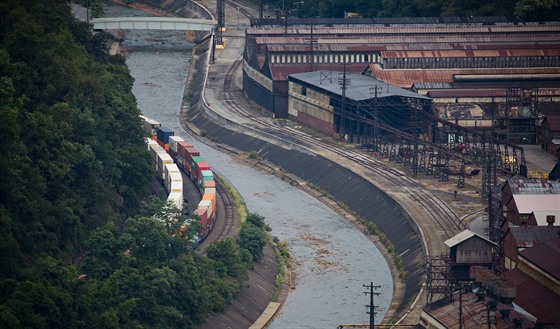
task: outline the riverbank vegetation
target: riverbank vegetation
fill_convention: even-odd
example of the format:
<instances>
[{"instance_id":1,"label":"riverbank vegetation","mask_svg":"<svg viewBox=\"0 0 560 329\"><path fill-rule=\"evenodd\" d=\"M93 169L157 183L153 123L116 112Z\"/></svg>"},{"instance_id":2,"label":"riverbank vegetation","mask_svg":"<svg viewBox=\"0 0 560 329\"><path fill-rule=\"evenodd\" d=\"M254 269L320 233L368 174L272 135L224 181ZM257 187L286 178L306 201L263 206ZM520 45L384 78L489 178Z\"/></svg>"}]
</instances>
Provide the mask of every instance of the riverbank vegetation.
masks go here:
<instances>
[{"instance_id":1,"label":"riverbank vegetation","mask_svg":"<svg viewBox=\"0 0 560 329\"><path fill-rule=\"evenodd\" d=\"M257 258L262 240L259 233L257 242L244 236L244 249L233 237L218 243L209 257L198 255L186 239L177 234L181 220L161 220L162 206L149 201L154 173L145 144L136 101L132 93L132 79L122 56L109 56L105 47L107 39L104 33L92 34L90 26L73 18L66 0L5 0L0 3L0 139L0 266L0 328L169 328L189 328L204 321L209 314L221 312L237 295L253 259Z\"/></svg>"},{"instance_id":2,"label":"riverbank vegetation","mask_svg":"<svg viewBox=\"0 0 560 329\"><path fill-rule=\"evenodd\" d=\"M268 3L270 9L284 10L287 15L297 17L333 17L340 18L348 14L368 18L415 17L460 17L483 16L504 16L517 17L522 20L529 21L556 21L560 19L560 0L541 1L537 0L495 0L485 1L481 0L463 1L456 0L450 1L439 0L429 1L405 0L384 0L380 1L360 0L342 0L295 1L273 0Z\"/></svg>"}]
</instances>

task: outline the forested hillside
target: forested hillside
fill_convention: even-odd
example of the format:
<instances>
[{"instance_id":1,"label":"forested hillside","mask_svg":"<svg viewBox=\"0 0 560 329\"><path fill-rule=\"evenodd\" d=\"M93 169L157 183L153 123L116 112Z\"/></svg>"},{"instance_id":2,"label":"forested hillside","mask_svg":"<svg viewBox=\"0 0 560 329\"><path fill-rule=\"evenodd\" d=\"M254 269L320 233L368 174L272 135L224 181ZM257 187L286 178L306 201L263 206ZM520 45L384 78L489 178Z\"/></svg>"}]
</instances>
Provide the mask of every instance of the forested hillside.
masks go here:
<instances>
[{"instance_id":1,"label":"forested hillside","mask_svg":"<svg viewBox=\"0 0 560 329\"><path fill-rule=\"evenodd\" d=\"M163 206L153 201L145 204L154 175L144 141L136 101L131 92L133 82L123 58L107 56L104 33L93 35L89 26L73 18L65 0L2 0L0 4L0 192L0 328L187 328L202 321L209 313L221 311L237 292L251 260L251 254L230 241L214 245L214 257L202 257L191 251L185 239L177 236L177 222L163 224L152 215Z\"/></svg>"},{"instance_id":2,"label":"forested hillside","mask_svg":"<svg viewBox=\"0 0 560 329\"><path fill-rule=\"evenodd\" d=\"M381 0L377 1L365 0L323 0L311 1L289 0L273 0L266 2L270 9L284 9L289 15L301 17L316 17L337 18L344 17L344 12L352 12L366 18L409 17L436 17L455 16L459 17L480 16L516 16L526 21L560 20L560 0L453 0L449 1L439 0L422 1L418 0Z\"/></svg>"}]
</instances>

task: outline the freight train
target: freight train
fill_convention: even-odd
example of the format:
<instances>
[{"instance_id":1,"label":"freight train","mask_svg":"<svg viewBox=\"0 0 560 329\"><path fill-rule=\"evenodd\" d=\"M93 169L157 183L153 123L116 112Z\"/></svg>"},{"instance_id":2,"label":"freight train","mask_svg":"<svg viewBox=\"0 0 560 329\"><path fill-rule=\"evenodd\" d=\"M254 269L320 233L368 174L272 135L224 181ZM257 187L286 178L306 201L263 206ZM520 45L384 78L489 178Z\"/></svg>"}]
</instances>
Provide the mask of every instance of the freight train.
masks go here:
<instances>
[{"instance_id":1,"label":"freight train","mask_svg":"<svg viewBox=\"0 0 560 329\"><path fill-rule=\"evenodd\" d=\"M160 123L144 116L140 116L142 120L147 142L147 146L152 158L158 180L162 183L168 193L167 201L172 204L182 212L185 210L183 184L181 170L194 182L202 198L191 215L196 215L184 221L183 225L188 226L197 217L201 228L194 238L196 244L204 239L210 232L214 225L217 207L216 183L210 165L200 156L200 152L191 144L179 136L175 136L173 131L166 127L162 127Z\"/></svg>"}]
</instances>

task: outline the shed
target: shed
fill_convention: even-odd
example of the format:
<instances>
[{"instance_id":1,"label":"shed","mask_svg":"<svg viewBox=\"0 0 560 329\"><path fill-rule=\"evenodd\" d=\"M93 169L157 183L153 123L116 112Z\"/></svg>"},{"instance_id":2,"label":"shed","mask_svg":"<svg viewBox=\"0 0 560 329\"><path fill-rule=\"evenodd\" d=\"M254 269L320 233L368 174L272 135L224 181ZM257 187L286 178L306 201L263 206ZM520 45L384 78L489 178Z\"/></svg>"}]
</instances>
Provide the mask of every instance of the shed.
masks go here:
<instances>
[{"instance_id":1,"label":"shed","mask_svg":"<svg viewBox=\"0 0 560 329\"><path fill-rule=\"evenodd\" d=\"M469 278L469 272L470 266L477 265L491 265L494 260L494 255L498 246L497 244L479 235L468 229L443 242L449 247L449 263L455 279L460 280Z\"/></svg>"}]
</instances>

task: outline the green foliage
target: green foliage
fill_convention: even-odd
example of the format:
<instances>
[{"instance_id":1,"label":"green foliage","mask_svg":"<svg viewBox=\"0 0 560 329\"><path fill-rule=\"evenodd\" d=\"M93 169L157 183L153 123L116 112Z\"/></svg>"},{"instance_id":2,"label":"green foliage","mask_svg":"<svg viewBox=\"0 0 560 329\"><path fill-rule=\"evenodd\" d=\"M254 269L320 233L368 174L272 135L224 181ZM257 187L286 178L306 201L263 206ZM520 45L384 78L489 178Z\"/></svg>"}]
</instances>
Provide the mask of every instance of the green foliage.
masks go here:
<instances>
[{"instance_id":1,"label":"green foliage","mask_svg":"<svg viewBox=\"0 0 560 329\"><path fill-rule=\"evenodd\" d=\"M409 0L383 0L379 1L359 0L330 0L306 1L302 4L298 2L298 6L279 0L270 2L270 8L284 9L288 15L300 17L316 17L339 18L344 17L345 12L354 12L365 18L387 17L433 17L456 16L460 17L471 16L511 16L515 15L527 21L554 21L560 19L560 0L498 0L488 1L476 0L472 1L456 0L447 1L439 0L431 1Z\"/></svg>"},{"instance_id":2,"label":"green foliage","mask_svg":"<svg viewBox=\"0 0 560 329\"><path fill-rule=\"evenodd\" d=\"M207 250L207 256L216 262L216 268L220 271L232 277L242 280L247 279L247 264L243 262L243 260L239 245L237 245L232 237L226 237L226 238L211 245Z\"/></svg>"},{"instance_id":3,"label":"green foliage","mask_svg":"<svg viewBox=\"0 0 560 329\"><path fill-rule=\"evenodd\" d=\"M147 201L154 174L144 142L139 113L132 91L132 79L122 56L109 57L105 48L105 34L92 34L90 26L73 18L66 0L8 0L0 2L0 125L0 189L0 292L0 328L190 328L204 321L208 314L223 310L239 291L239 280L246 276L247 251L237 249L238 263L222 263L193 253L186 239L177 234L183 219L178 210L169 205Z\"/></svg>"},{"instance_id":4,"label":"green foliage","mask_svg":"<svg viewBox=\"0 0 560 329\"><path fill-rule=\"evenodd\" d=\"M239 236L239 243L240 247L247 250L251 253L253 260L259 260L264 254L264 248L268 240L266 232L264 230L265 225L263 216L256 214L252 213L247 216L246 221L242 225Z\"/></svg>"}]
</instances>

